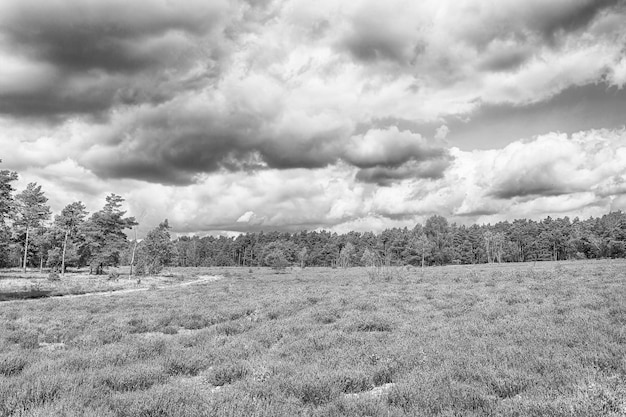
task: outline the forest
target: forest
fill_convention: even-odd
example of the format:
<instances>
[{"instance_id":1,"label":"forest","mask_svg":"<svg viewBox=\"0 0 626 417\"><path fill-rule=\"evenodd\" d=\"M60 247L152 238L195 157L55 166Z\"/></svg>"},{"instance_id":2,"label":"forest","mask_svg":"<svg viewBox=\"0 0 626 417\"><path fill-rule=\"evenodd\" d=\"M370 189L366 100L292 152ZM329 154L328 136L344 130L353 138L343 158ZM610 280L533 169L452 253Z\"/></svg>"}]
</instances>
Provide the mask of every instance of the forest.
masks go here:
<instances>
[{"instance_id":1,"label":"forest","mask_svg":"<svg viewBox=\"0 0 626 417\"><path fill-rule=\"evenodd\" d=\"M400 265L427 266L453 264L467 264L626 257L626 214L620 211L585 220L547 217L540 221L524 219L488 224L466 226L448 222L444 216L432 215L422 224L417 224L412 228L391 228L376 234L371 232L338 234L323 230L288 233L275 231L246 233L234 237L216 236L182 236L172 240L169 223L166 219L141 239L137 239L137 221L122 210L123 198L115 193L107 196L102 209L90 214L82 202L70 202L54 217L41 186L33 182L19 192L12 187L18 176L15 171L0 170L0 267L46 268L63 273L69 268L89 268L91 274L101 274L110 267L130 265L131 273L146 274L156 273L165 266L266 266L281 268L292 265L303 267L310 266L342 267L384 265Z\"/></svg>"}]
</instances>

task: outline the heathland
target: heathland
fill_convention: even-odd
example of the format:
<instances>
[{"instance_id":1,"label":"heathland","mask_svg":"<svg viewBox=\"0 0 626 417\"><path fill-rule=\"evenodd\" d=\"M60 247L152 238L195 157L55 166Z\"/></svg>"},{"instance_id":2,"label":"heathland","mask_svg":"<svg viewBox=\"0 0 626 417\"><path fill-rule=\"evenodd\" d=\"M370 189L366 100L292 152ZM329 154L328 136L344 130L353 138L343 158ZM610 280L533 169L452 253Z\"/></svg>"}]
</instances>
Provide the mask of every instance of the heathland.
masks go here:
<instances>
[{"instance_id":1,"label":"heathland","mask_svg":"<svg viewBox=\"0 0 626 417\"><path fill-rule=\"evenodd\" d=\"M167 268L159 278L108 283L103 276L65 278L50 285L64 286L64 280L80 280L58 294L124 288L128 291L0 302L0 416L459 416L626 416L626 260L600 260L414 268L401 267L382 270L359 268L292 268L280 272L265 268ZM11 277L16 291L44 283L33 275ZM11 291L7 276L0 278L4 291Z\"/></svg>"}]
</instances>

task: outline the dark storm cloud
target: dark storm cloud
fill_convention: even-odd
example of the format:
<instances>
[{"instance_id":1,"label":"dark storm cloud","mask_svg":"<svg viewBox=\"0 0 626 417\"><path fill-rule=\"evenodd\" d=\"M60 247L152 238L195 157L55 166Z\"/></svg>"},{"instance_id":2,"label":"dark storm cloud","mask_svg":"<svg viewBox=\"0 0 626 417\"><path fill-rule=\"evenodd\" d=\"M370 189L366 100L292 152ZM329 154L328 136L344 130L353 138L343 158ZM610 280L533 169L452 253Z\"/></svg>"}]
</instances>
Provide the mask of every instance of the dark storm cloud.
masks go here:
<instances>
[{"instance_id":1,"label":"dark storm cloud","mask_svg":"<svg viewBox=\"0 0 626 417\"><path fill-rule=\"evenodd\" d=\"M548 100L527 105L497 104L481 104L469 119L449 118L445 122L450 128L450 133L447 138L450 143L463 149L491 149L499 147L521 138L529 138L546 132L557 131L568 133L598 128L618 128L624 125L624 114L626 114L626 89L618 89L603 83L569 87Z\"/></svg>"},{"instance_id":2,"label":"dark storm cloud","mask_svg":"<svg viewBox=\"0 0 626 417\"><path fill-rule=\"evenodd\" d=\"M221 113L206 107L182 107L175 103L166 103L165 105L138 113L128 120L117 121L114 126L103 134L101 140L106 146L95 146L82 158L82 162L100 176L106 178L133 178L151 182L180 185L193 183L198 174L212 172L225 168L243 167L241 161L252 158L255 148L256 138L249 133L260 131L263 120L248 114L236 114Z\"/></svg>"},{"instance_id":3,"label":"dark storm cloud","mask_svg":"<svg viewBox=\"0 0 626 417\"><path fill-rule=\"evenodd\" d=\"M570 188L548 182L537 182L533 179L520 179L518 180L512 180L503 184L500 184L489 196L502 199L510 199L516 197L527 197L531 196L535 197L542 196L558 196L568 194L574 191Z\"/></svg>"},{"instance_id":4,"label":"dark storm cloud","mask_svg":"<svg viewBox=\"0 0 626 417\"><path fill-rule=\"evenodd\" d=\"M17 2L2 18L2 31L16 50L39 60L57 65L69 71L83 71L93 69L101 69L106 71L135 72L158 63L170 54L175 55L175 51L164 51L152 50L150 41L159 43L160 38L173 31L199 35L209 30L219 17L219 8L196 7L192 9L170 3L144 2L36 2Z\"/></svg>"},{"instance_id":5,"label":"dark storm cloud","mask_svg":"<svg viewBox=\"0 0 626 417\"><path fill-rule=\"evenodd\" d=\"M416 29L418 23L399 22L398 19L403 11L397 10L390 14L388 10L376 6L359 10L350 20L350 29L344 34L339 43L339 48L348 51L353 58L364 63L373 63L379 61L387 61L402 65L412 64L425 49L425 42L419 38Z\"/></svg>"},{"instance_id":6,"label":"dark storm cloud","mask_svg":"<svg viewBox=\"0 0 626 417\"><path fill-rule=\"evenodd\" d=\"M361 31L353 33L345 39L344 45L349 52L358 60L366 62L372 62L384 60L395 62L399 64L407 64L416 59L423 49L422 45L418 44L407 50L407 43L405 39L399 39L394 37L387 33L369 30L371 31Z\"/></svg>"},{"instance_id":7,"label":"dark storm cloud","mask_svg":"<svg viewBox=\"0 0 626 417\"><path fill-rule=\"evenodd\" d=\"M457 35L460 41L474 46L481 55L488 55L479 66L484 69L507 70L523 63L528 56L518 50L518 46L526 46L537 50L545 46L559 49L568 35L588 29L602 14L623 15L626 10L624 0L554 0L542 2L503 2L495 7L488 3L475 5L471 3L465 8L461 7L458 18L467 19L468 23L460 20ZM505 49L491 57L489 49L497 42L503 42L515 45L512 49Z\"/></svg>"},{"instance_id":8,"label":"dark storm cloud","mask_svg":"<svg viewBox=\"0 0 626 417\"><path fill-rule=\"evenodd\" d=\"M496 52L488 55L480 62L479 67L481 69L498 72L515 70L518 68L532 56L529 50L525 49L508 49Z\"/></svg>"},{"instance_id":9,"label":"dark storm cloud","mask_svg":"<svg viewBox=\"0 0 626 417\"><path fill-rule=\"evenodd\" d=\"M552 41L558 32L571 32L586 27L600 13L604 10L611 8L617 5L624 5L624 0L580 0L576 1L565 2L558 6L554 7L549 3L546 3L546 7L539 12L533 15L530 24L535 28L539 30L546 40Z\"/></svg>"},{"instance_id":10,"label":"dark storm cloud","mask_svg":"<svg viewBox=\"0 0 626 417\"><path fill-rule=\"evenodd\" d=\"M568 183L569 178L562 178L555 170L553 164L539 164L508 173L507 177L497 183L488 194L489 196L501 199L509 199L517 197L558 196L580 191L585 191L583 186ZM533 164L530 160L528 164Z\"/></svg>"},{"instance_id":11,"label":"dark storm cloud","mask_svg":"<svg viewBox=\"0 0 626 417\"><path fill-rule=\"evenodd\" d=\"M289 133L268 130L272 115L252 113L243 109L220 110L212 107L210 102L187 106L174 102L141 112L128 120L120 121L100 137L101 146L96 145L82 157L81 162L91 169L99 176L106 178L131 178L158 183L178 185L190 184L196 181L198 175L222 170L231 171L253 171L270 168L282 169L297 168L320 168L336 162L340 158L346 133L332 128L317 131L303 137L295 137Z\"/></svg>"},{"instance_id":12,"label":"dark storm cloud","mask_svg":"<svg viewBox=\"0 0 626 417\"><path fill-rule=\"evenodd\" d=\"M206 45L206 36L218 25L224 7L219 3L207 6L200 2L192 7L165 2L146 1L142 2L83 2L79 1L49 2L22 1L7 3L0 7L0 47L30 67L42 69L21 85L16 81L9 91L0 91L0 112L17 116L57 117L74 114L97 114L118 105L161 102L188 88L197 86L198 78L214 76L222 53L217 43ZM194 79L185 74L199 57L205 61L204 68Z\"/></svg>"},{"instance_id":13,"label":"dark storm cloud","mask_svg":"<svg viewBox=\"0 0 626 417\"><path fill-rule=\"evenodd\" d=\"M68 114L97 115L109 108L115 100L116 95L114 90L101 85L97 88L80 94L80 91L74 90L68 87L63 87L63 80L55 85L54 80L50 79L50 85L37 91L23 91L0 93L0 113L23 117L44 117L53 121L62 121Z\"/></svg>"},{"instance_id":14,"label":"dark storm cloud","mask_svg":"<svg viewBox=\"0 0 626 417\"><path fill-rule=\"evenodd\" d=\"M452 159L447 158L437 160L421 162L411 161L396 167L390 166L379 166L361 169L357 173L355 179L360 182L371 183L383 186L390 186L397 182L408 179L437 179L442 178L446 170L450 165Z\"/></svg>"}]
</instances>

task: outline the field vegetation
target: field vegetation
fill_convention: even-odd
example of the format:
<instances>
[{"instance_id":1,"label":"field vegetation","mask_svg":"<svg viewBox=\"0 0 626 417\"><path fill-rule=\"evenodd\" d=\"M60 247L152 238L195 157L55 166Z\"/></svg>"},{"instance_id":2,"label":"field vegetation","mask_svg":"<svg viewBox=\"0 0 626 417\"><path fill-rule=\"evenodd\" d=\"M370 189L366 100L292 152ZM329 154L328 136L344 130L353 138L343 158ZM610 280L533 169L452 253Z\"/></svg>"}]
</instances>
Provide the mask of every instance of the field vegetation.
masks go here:
<instances>
[{"instance_id":1,"label":"field vegetation","mask_svg":"<svg viewBox=\"0 0 626 417\"><path fill-rule=\"evenodd\" d=\"M379 416L626 416L626 262L618 260L523 264L500 264L390 269L381 274L370 269L290 268L281 272L266 268L236 268L166 269L164 273L190 276L217 275L223 279L108 296L60 297L0 303L0 416Z\"/></svg>"}]
</instances>

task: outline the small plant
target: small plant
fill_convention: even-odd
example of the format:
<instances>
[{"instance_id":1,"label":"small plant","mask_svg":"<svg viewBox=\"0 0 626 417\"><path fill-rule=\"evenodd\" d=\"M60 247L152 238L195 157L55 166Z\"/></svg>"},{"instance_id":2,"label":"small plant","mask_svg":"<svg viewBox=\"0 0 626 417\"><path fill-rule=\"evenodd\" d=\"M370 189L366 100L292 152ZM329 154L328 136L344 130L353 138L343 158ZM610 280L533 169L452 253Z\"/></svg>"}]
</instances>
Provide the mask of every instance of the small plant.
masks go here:
<instances>
[{"instance_id":1,"label":"small plant","mask_svg":"<svg viewBox=\"0 0 626 417\"><path fill-rule=\"evenodd\" d=\"M11 376L19 374L23 369L27 366L28 362L22 355L13 354L9 354L0 358L0 375L7 376Z\"/></svg>"},{"instance_id":2,"label":"small plant","mask_svg":"<svg viewBox=\"0 0 626 417\"><path fill-rule=\"evenodd\" d=\"M59 281L60 281L60 277L59 273L55 270L51 270L48 275L47 280L52 282Z\"/></svg>"},{"instance_id":3,"label":"small plant","mask_svg":"<svg viewBox=\"0 0 626 417\"><path fill-rule=\"evenodd\" d=\"M172 376L175 375L185 375L196 376L207 367L205 358L198 355L174 355L165 360L164 368L167 374Z\"/></svg>"},{"instance_id":4,"label":"small plant","mask_svg":"<svg viewBox=\"0 0 626 417\"><path fill-rule=\"evenodd\" d=\"M20 345L23 349L35 349L39 347L38 338L38 334L36 331L26 330L19 330L8 336L7 340Z\"/></svg>"},{"instance_id":5,"label":"small plant","mask_svg":"<svg viewBox=\"0 0 626 417\"><path fill-rule=\"evenodd\" d=\"M160 368L153 366L141 364L137 364L122 368L106 368L102 370L100 380L103 385L114 391L126 392L147 389L156 384L162 383L166 380L167 376Z\"/></svg>"},{"instance_id":6,"label":"small plant","mask_svg":"<svg viewBox=\"0 0 626 417\"><path fill-rule=\"evenodd\" d=\"M164 334L173 335L178 334L178 329L175 327L171 326L167 326L163 328L162 333Z\"/></svg>"},{"instance_id":7,"label":"small plant","mask_svg":"<svg viewBox=\"0 0 626 417\"><path fill-rule=\"evenodd\" d=\"M110 281L118 281L120 275L118 270L114 268L113 268L109 270L107 279Z\"/></svg>"},{"instance_id":8,"label":"small plant","mask_svg":"<svg viewBox=\"0 0 626 417\"><path fill-rule=\"evenodd\" d=\"M287 381L283 389L289 394L299 399L304 404L308 405L319 406L330 402L340 394L340 390L336 382L328 378L324 378L318 375L306 375L295 380Z\"/></svg>"},{"instance_id":9,"label":"small plant","mask_svg":"<svg viewBox=\"0 0 626 417\"><path fill-rule=\"evenodd\" d=\"M227 364L221 365L211 369L206 378L209 383L216 386L222 386L227 384L231 384L243 378L249 374L248 368L239 363L229 363Z\"/></svg>"}]
</instances>

